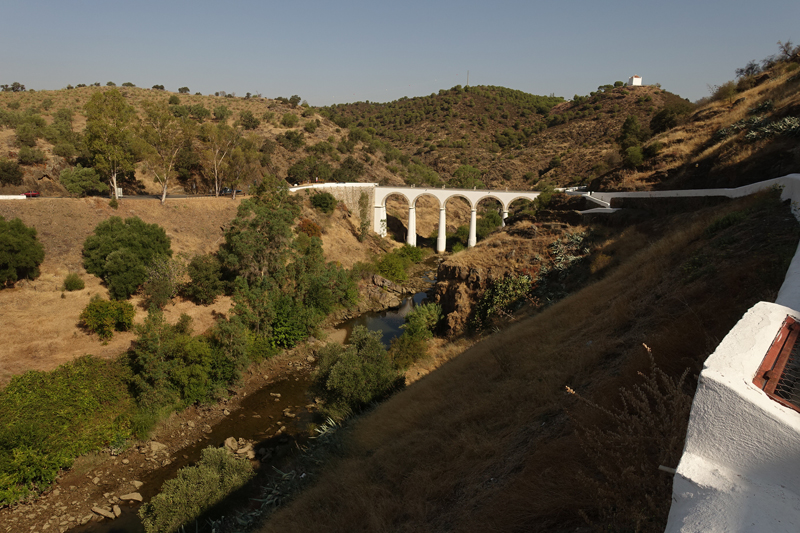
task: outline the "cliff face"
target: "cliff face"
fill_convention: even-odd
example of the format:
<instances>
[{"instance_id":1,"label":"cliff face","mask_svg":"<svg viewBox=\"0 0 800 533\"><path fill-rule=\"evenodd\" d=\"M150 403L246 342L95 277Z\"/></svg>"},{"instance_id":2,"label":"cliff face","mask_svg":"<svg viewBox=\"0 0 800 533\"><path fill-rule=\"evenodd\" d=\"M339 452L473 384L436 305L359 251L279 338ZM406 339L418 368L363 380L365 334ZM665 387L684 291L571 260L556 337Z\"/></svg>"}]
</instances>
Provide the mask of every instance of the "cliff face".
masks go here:
<instances>
[{"instance_id":1,"label":"cliff face","mask_svg":"<svg viewBox=\"0 0 800 533\"><path fill-rule=\"evenodd\" d=\"M573 234L582 234L583 227L571 227L555 223L536 223L525 220L499 230L473 248L453 255L438 265L434 300L441 305L445 320L446 335L453 336L465 332L469 318L484 292L495 282L507 276L529 275L532 280L536 280L546 272L552 270L563 257L565 247L557 244L570 239ZM571 257L578 253L573 251Z\"/></svg>"},{"instance_id":2,"label":"cliff face","mask_svg":"<svg viewBox=\"0 0 800 533\"><path fill-rule=\"evenodd\" d=\"M468 319L474 306L491 283L508 275L518 275L513 269L506 266L474 267L444 263L440 265L437 272L437 281L434 300L441 305L445 320L445 325L448 335L455 335L466 331Z\"/></svg>"}]
</instances>

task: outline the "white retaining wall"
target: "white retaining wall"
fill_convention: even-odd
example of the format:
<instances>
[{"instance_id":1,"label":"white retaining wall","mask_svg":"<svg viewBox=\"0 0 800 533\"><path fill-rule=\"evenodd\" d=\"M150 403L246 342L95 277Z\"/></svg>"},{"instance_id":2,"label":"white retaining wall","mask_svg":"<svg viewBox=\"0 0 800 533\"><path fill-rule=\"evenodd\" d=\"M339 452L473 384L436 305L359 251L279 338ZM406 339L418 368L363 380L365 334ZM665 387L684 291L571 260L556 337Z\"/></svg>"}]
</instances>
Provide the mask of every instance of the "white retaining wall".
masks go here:
<instances>
[{"instance_id":1,"label":"white retaining wall","mask_svg":"<svg viewBox=\"0 0 800 533\"><path fill-rule=\"evenodd\" d=\"M323 190L331 194L339 201L345 204L351 212L357 215L359 214L359 207L358 203L362 192L366 192L369 199L368 205L371 213L372 207L374 203L374 190L378 183L316 183L316 184L293 187L289 188L290 192L296 192L306 190L313 193L317 190Z\"/></svg>"},{"instance_id":2,"label":"white retaining wall","mask_svg":"<svg viewBox=\"0 0 800 533\"><path fill-rule=\"evenodd\" d=\"M726 336L704 365L692 407L684 451L674 477L672 505L666 532L800 532L800 414L772 400L751 382L787 315L800 317L800 249L794 256L775 303L761 302L750 309ZM675 191L660 193L592 193L607 202L614 197L724 196L737 197L775 186L783 187L782 198L791 200L796 218L800 201L800 175L795 174L739 188L713 191Z\"/></svg>"},{"instance_id":3,"label":"white retaining wall","mask_svg":"<svg viewBox=\"0 0 800 533\"><path fill-rule=\"evenodd\" d=\"M27 199L27 197L23 195L0 195L0 200L23 200Z\"/></svg>"}]
</instances>

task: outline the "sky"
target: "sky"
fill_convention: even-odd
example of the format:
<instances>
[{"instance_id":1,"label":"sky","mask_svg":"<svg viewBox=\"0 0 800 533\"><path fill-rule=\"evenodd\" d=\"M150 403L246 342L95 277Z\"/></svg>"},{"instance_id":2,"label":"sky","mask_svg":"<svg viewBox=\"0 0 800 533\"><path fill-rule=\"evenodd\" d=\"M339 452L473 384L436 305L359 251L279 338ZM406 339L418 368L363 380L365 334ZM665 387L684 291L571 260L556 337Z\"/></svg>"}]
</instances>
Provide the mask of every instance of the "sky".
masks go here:
<instances>
[{"instance_id":1,"label":"sky","mask_svg":"<svg viewBox=\"0 0 800 533\"><path fill-rule=\"evenodd\" d=\"M403 97L423 96L458 85L496 85L540 95L572 96L588 94L599 86L639 74L645 85L660 83L662 88L694 101L709 94L709 87L734 78L736 68L777 53L779 40L800 44L800 0L676 0L655 2L650 0L474 1L407 0L403 2L298 0L277 2L248 0L209 1L145 0L0 0L0 84L19 82L29 89L50 90L83 83L131 82L140 87L163 85L172 92L183 86L206 95L221 91L243 96L248 92L271 98L298 95L313 106L362 101L387 102Z\"/></svg>"}]
</instances>

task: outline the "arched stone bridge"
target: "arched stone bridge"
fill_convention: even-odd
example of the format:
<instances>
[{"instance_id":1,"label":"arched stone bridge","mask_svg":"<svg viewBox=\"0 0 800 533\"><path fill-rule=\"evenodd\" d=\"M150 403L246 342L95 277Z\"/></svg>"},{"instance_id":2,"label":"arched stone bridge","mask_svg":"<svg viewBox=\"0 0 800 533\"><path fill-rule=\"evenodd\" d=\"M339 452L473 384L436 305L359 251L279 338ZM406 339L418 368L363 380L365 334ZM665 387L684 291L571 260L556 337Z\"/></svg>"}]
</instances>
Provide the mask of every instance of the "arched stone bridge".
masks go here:
<instances>
[{"instance_id":1,"label":"arched stone bridge","mask_svg":"<svg viewBox=\"0 0 800 533\"><path fill-rule=\"evenodd\" d=\"M372 229L384 237L387 233L386 199L393 195L400 195L408 201L409 215L407 243L416 247L416 201L423 196L431 196L438 200L440 210L437 243L437 252L445 251L446 235L446 204L451 198L458 197L465 199L470 204L471 212L469 229L468 246L473 247L476 243L476 212L479 201L489 198L497 199L502 207L502 219L508 216L509 207L512 202L519 199L533 200L541 193L534 191L517 191L482 189L457 189L383 186L373 183L325 183L291 188L292 191L307 189L323 190L332 194L341 200L347 201L342 195L352 195L352 191L367 192L373 199L373 212Z\"/></svg>"}]
</instances>

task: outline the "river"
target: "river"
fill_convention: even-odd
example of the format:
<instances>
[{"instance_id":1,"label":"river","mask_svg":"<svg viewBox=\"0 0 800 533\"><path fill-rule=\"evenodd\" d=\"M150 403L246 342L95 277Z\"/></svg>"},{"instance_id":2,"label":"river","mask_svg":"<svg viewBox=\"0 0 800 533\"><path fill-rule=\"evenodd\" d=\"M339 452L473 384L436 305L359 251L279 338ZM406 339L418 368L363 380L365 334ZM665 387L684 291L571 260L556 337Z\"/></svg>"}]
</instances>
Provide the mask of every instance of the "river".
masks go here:
<instances>
[{"instance_id":1,"label":"river","mask_svg":"<svg viewBox=\"0 0 800 533\"><path fill-rule=\"evenodd\" d=\"M269 384L244 398L238 408L232 411L230 415L214 426L211 432L201 441L177 451L172 455L177 459L169 465L155 469L140 479L144 484L140 490L144 500L148 501L159 492L164 482L175 477L179 468L193 464L199 459L201 450L209 446L221 446L227 438L232 436L256 442L255 449L266 446L279 452L293 450L307 438L309 425L323 422L309 406L315 402L309 391L311 377L307 371L301 371L284 380ZM424 291L403 298L399 307L377 312L369 312L342 323L336 328L344 333L344 342L346 343L354 327L359 325L367 327L371 331L382 331L382 344L388 347L392 339L402 334L406 315L416 306L422 303L428 296ZM138 516L138 506L126 505L124 514L112 521L91 522L71 529L71 533L144 533L144 528ZM283 410L290 406L297 417L290 419L283 418ZM285 429L280 436L273 436L278 428L283 425ZM280 394L280 401L275 401L275 394ZM432 281L429 276L424 276L425 281Z\"/></svg>"}]
</instances>

